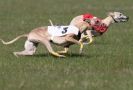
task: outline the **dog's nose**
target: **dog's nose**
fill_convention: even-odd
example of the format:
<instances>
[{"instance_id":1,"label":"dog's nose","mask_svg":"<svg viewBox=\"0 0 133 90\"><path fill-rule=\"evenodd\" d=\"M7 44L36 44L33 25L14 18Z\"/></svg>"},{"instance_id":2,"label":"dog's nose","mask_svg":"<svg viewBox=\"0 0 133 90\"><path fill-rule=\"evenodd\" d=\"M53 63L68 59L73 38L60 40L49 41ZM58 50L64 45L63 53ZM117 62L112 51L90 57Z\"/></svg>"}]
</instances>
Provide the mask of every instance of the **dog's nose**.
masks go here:
<instances>
[{"instance_id":1,"label":"dog's nose","mask_svg":"<svg viewBox=\"0 0 133 90\"><path fill-rule=\"evenodd\" d=\"M128 22L129 18L128 15L126 19L127 19Z\"/></svg>"}]
</instances>

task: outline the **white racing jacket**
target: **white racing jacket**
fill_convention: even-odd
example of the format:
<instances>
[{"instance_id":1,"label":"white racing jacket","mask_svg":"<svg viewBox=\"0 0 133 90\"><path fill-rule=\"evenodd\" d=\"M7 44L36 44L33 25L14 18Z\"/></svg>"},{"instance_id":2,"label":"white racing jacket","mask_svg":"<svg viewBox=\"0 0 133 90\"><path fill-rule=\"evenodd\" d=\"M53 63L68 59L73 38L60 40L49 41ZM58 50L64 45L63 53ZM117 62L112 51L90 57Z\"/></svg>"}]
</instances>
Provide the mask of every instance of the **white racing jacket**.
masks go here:
<instances>
[{"instance_id":1,"label":"white racing jacket","mask_svg":"<svg viewBox=\"0 0 133 90\"><path fill-rule=\"evenodd\" d=\"M69 25L71 26L48 26L48 32L52 37L57 36L63 36L71 33L77 35L78 35L79 31L79 29L77 27L73 26Z\"/></svg>"}]
</instances>

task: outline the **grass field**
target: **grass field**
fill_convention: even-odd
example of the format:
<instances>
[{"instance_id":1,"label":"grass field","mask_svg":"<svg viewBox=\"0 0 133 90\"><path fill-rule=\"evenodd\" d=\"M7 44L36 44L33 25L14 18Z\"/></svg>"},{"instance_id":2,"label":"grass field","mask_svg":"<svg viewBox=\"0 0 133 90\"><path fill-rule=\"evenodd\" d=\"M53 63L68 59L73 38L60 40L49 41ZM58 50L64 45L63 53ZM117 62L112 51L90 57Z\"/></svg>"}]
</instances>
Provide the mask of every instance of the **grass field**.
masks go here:
<instances>
[{"instance_id":1,"label":"grass field","mask_svg":"<svg viewBox=\"0 0 133 90\"><path fill-rule=\"evenodd\" d=\"M22 57L17 58L11 53L14 51L18 51L22 50L25 39L22 39L15 43L7 46L0 44L0 90L133 90L133 29L133 22L132 18L133 14L133 7L132 0L0 0L0 37L7 41L10 40L18 35L29 32L32 29L41 26L50 25L48 21L49 18L52 19L55 24L63 25L67 25L74 16L89 12L97 16L102 18L106 17L106 13L110 11L120 11L124 13L130 17L129 22L125 23L118 24L114 24L110 27L108 32L101 37L95 38L95 42L91 45L85 46L84 52L82 56L78 54L79 46L76 45L72 46L66 58L58 58L51 56L43 45L40 44L36 53L34 56ZM63 48L53 45L55 51Z\"/></svg>"}]
</instances>

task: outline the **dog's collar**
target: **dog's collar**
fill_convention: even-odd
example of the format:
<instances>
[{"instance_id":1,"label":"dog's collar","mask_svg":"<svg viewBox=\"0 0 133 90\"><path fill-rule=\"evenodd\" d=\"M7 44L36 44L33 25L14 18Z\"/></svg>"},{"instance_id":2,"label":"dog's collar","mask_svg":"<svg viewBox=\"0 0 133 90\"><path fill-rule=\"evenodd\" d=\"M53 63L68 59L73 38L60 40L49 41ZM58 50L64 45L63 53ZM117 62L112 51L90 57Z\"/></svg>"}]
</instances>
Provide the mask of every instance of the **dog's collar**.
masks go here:
<instances>
[{"instance_id":1,"label":"dog's collar","mask_svg":"<svg viewBox=\"0 0 133 90\"><path fill-rule=\"evenodd\" d=\"M111 16L115 23L118 23L118 20L117 22L113 16Z\"/></svg>"}]
</instances>

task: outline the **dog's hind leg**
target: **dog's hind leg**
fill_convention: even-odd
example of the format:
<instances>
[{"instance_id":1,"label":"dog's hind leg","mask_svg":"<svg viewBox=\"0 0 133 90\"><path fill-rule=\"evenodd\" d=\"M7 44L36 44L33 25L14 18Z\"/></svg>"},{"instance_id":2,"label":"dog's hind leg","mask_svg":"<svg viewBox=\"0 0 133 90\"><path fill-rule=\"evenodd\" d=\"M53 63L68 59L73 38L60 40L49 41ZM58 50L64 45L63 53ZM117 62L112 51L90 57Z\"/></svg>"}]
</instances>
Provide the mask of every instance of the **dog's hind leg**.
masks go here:
<instances>
[{"instance_id":1,"label":"dog's hind leg","mask_svg":"<svg viewBox=\"0 0 133 90\"><path fill-rule=\"evenodd\" d=\"M36 49L38 45L38 43L36 42L30 41L28 40L26 41L24 46L25 50L18 52L13 52L15 56L21 55L25 56L24 55L26 56L27 55L33 55L36 51Z\"/></svg>"},{"instance_id":2,"label":"dog's hind leg","mask_svg":"<svg viewBox=\"0 0 133 90\"><path fill-rule=\"evenodd\" d=\"M61 54L66 54L67 53L69 48L67 47L65 47L64 50L60 51L56 51Z\"/></svg>"},{"instance_id":3,"label":"dog's hind leg","mask_svg":"<svg viewBox=\"0 0 133 90\"><path fill-rule=\"evenodd\" d=\"M49 53L53 55L53 56L60 57L66 57L63 55L61 55L53 50L49 41L47 40L43 40L45 39L41 40L40 40L46 47L48 49Z\"/></svg>"}]
</instances>

